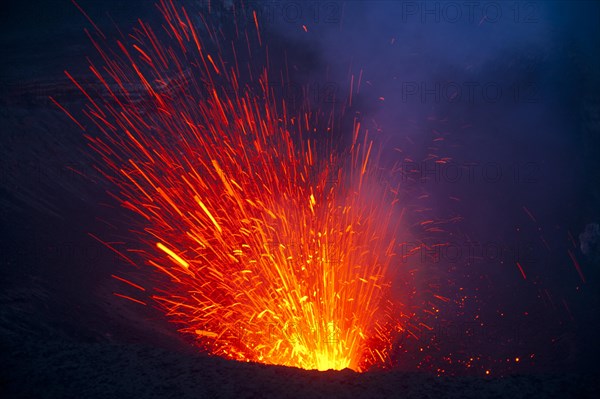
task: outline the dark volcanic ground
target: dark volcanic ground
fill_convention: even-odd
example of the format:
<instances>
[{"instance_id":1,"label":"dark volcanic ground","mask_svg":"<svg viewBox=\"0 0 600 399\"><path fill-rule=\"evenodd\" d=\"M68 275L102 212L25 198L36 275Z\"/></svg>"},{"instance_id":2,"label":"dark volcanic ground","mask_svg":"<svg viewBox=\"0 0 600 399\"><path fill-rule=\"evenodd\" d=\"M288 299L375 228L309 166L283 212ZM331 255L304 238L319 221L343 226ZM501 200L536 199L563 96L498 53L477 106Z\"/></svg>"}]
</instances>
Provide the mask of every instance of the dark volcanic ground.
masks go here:
<instances>
[{"instance_id":1,"label":"dark volcanic ground","mask_svg":"<svg viewBox=\"0 0 600 399\"><path fill-rule=\"evenodd\" d=\"M175 352L139 344L81 343L61 341L29 342L6 353L12 358L2 365L7 372L2 383L8 397L30 398L35 397L54 398L77 397L95 398L116 397L165 398L386 398L394 397L403 398L534 398L545 397L568 398L593 398L600 388L596 375L588 374L560 374L520 375L485 379L473 377L437 377L422 373L392 372L373 372L358 374L350 370L321 372L258 364L236 363L217 358L210 358Z\"/></svg>"},{"instance_id":2,"label":"dark volcanic ground","mask_svg":"<svg viewBox=\"0 0 600 399\"><path fill-rule=\"evenodd\" d=\"M598 43L599 8L575 2L548 22L553 36L580 26L583 32L547 47L527 47L519 37L505 40L516 55L501 49L491 60L462 64L452 73L444 62L435 63L436 40L445 32L421 33L438 27L419 26L422 31L400 30L422 46L402 59L407 70L433 70L454 76L535 77L549 84L541 87L546 103L535 105L514 104L501 109L478 103L453 108L428 104L402 104L402 111L369 109L384 125L411 124L423 129L444 128L443 122L432 127L426 121L451 115L457 126L469 123L494 132L496 137L467 133L456 141L465 141L453 156L497 161L492 154L520 162L535 161L541 171L538 185L514 187L451 187L466 198L459 209L465 220L462 230L495 240L502 236L514 237L514 227L530 221L521 208L527 203L541 221L529 227L535 239L543 227L546 240L557 248L527 265L529 274L539 273L538 287L525 286L516 268L467 269L479 278L462 281L465 287L494 285L500 287L481 294L492 310L483 315L492 321L498 306L515 315L526 310L539 316L532 321L519 320L521 342L510 341L517 324L500 323L493 342L483 345L463 335L458 352L487 351L490 358L503 358L529 350L538 356L526 366L483 378L480 372L441 377L404 369L357 374L349 370L321 372L234 362L198 354L153 307L142 307L111 295L124 288L110 276L117 271L133 279L144 279L143 271L134 270L87 234L112 238L123 243L135 243L120 210L82 151L85 145L81 132L47 98L52 95L64 105L79 109L85 100L68 82L62 70L68 69L75 77L86 75L85 57L95 53L82 30L90 25L68 0L21 2L14 0L2 3L0 82L0 396L25 398L188 397L258 398L267 397L381 397L424 398L508 397L512 398L565 397L594 397L600 390L598 333L600 258L598 233L590 232L584 249L579 235L590 223L600 221L599 169L600 149L600 99L594 45ZM91 1L80 2L109 35L119 35L105 15L107 9L122 28L131 27L139 17L154 21L158 14L145 2ZM373 49L376 30L385 31L397 26L373 23L359 30L361 18L377 18L366 9L346 7L346 26L356 26L353 44L365 69L394 69ZM583 285L567 255L567 248L580 260L587 281ZM451 57L469 57L481 43L463 43ZM448 187L435 186L432 190L444 215ZM391 97L387 79L372 77L372 85ZM315 49L304 43L308 65ZM357 102L372 103L368 90ZM319 63L338 57L330 50ZM510 33L490 32L488 39ZM308 75L318 69L307 66Z\"/></svg>"}]
</instances>

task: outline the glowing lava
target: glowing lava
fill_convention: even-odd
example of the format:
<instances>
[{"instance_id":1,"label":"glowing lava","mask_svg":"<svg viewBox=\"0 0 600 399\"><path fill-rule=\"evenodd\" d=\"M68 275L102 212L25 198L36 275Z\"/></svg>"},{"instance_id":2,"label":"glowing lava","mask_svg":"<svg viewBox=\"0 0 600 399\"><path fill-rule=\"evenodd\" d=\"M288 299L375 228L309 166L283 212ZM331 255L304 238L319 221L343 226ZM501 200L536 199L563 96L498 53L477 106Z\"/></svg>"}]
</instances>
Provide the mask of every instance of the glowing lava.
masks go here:
<instances>
[{"instance_id":1,"label":"glowing lava","mask_svg":"<svg viewBox=\"0 0 600 399\"><path fill-rule=\"evenodd\" d=\"M232 359L323 370L350 368L361 371L373 364L387 362L391 329L398 327L389 319L388 293L398 220L394 190L382 183L372 142L356 121L349 147L335 151L331 134L341 127L334 110L315 110L307 105L296 110L275 96L270 79L285 74L269 72L268 62L257 68L257 59L268 55L255 13L248 28L235 25L235 33L230 41L222 29L212 29L206 17L197 28L196 19L183 8L167 1L160 4L167 36L163 39L141 20L129 44L118 42L118 51L106 51L93 39L104 65L90 67L98 82L93 92L70 77L86 95L88 103L83 113L102 134L88 136L90 144L101 160L106 177L119 188L115 195L124 207L143 217L140 237L147 245L144 255L148 266L162 277L153 297L182 331L196 337L198 344L210 353Z\"/></svg>"}]
</instances>

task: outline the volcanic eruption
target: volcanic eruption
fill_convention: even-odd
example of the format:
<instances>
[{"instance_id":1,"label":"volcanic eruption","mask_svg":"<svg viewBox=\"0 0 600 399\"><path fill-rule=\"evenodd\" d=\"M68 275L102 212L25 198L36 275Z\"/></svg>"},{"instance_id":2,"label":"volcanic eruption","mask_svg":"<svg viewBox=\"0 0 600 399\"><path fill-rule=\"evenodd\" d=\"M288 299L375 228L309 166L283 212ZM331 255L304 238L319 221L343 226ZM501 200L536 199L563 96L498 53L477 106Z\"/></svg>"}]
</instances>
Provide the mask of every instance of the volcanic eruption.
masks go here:
<instances>
[{"instance_id":1,"label":"volcanic eruption","mask_svg":"<svg viewBox=\"0 0 600 399\"><path fill-rule=\"evenodd\" d=\"M234 8L235 22L231 29L211 23L211 15L195 15L171 0L163 0L159 5L164 33L140 20L133 34L108 47L99 28L89 34L102 59L99 64L89 61L94 84L79 82L67 72L67 76L85 94L88 103L78 116L62 108L85 131L100 171L115 189L111 191L125 209L139 217L140 222L132 226L144 248L136 251L143 259L152 284L129 281L116 270L117 278L143 292L148 291L169 318L203 350L225 358L322 370L350 368L360 371L388 362L392 332L403 328L398 318L400 304L392 302L389 296L397 231L401 228L398 189L378 166L378 148L357 117L345 135L351 138L344 146L334 137L346 126L341 122L345 107L316 107L308 101L291 104L276 94L272 82L289 83L288 71L272 67L256 10ZM116 293L145 306L146 300ZM118 250L126 260L131 249Z\"/></svg>"}]
</instances>

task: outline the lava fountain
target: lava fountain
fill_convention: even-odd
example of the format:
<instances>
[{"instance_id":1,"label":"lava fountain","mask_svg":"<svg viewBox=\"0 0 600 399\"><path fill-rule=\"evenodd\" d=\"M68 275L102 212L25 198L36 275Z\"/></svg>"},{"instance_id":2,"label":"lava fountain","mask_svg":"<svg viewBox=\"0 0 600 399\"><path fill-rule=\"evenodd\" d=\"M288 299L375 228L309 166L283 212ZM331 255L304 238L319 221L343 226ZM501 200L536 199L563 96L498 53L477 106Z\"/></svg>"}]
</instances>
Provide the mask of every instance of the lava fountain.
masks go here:
<instances>
[{"instance_id":1,"label":"lava fountain","mask_svg":"<svg viewBox=\"0 0 600 399\"><path fill-rule=\"evenodd\" d=\"M272 78L285 79L286 71L272 71L269 62L269 52L255 12L234 8L236 19L230 38L224 28L211 26L210 16L194 16L176 3L164 1L157 6L163 16L163 35L141 20L131 36L118 41L112 50L100 44L103 34L98 28L89 35L100 54L101 64L89 63L95 83L88 86L66 73L88 100L78 117L63 109L85 132L102 173L116 188L113 193L123 207L140 216L139 237L146 249L142 253L148 272L158 274L152 297L172 320L206 352L231 359L322 370L350 368L360 371L388 361L392 331L403 327L394 321L389 293L399 220L397 188L384 183L375 144L356 119L348 145L336 145L332 135L341 128L340 113L333 109L317 109L306 103L294 107L274 94ZM241 14L251 23L239 24Z\"/></svg>"}]
</instances>

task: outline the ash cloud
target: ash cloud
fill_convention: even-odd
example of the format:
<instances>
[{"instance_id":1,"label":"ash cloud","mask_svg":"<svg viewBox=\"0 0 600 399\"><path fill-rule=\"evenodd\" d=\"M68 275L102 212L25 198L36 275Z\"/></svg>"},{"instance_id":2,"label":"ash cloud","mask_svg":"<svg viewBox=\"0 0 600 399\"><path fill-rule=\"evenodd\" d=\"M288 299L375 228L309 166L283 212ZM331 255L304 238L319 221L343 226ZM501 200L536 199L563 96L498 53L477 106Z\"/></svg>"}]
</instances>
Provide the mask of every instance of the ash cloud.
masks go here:
<instances>
[{"instance_id":1,"label":"ash cloud","mask_svg":"<svg viewBox=\"0 0 600 399\"><path fill-rule=\"evenodd\" d=\"M443 256L421 251L414 264L423 271L419 281L425 288L434 280L443 282L441 291L454 298L462 286L469 297L466 308L446 317L457 326L475 315L498 327L501 345L494 349L483 343L475 349L498 358L514 352L538 349L547 366L574 367L592 363L594 355L585 353L599 324L593 315L598 308L598 262L580 251L585 247L586 225L599 221L598 157L600 132L598 120L600 58L595 50L600 43L599 6L588 2L454 2L430 1L302 3L304 2L262 2L268 28L296 47L312 53L311 61L304 64L299 56L296 66L302 83L334 83L340 102L349 96L353 76L352 106L346 104L346 114L360 118L373 137L384 146L384 166L390 170L395 165L406 173L396 176L404 189L411 240L456 246L462 254L472 254L471 248L499 247L512 256ZM428 235L415 225L424 219L451 220L458 216L462 221L446 223L442 235ZM581 266L588 285L582 282L570 253ZM520 326L521 341L511 338L511 326ZM539 323L533 323L523 314L536 315ZM501 314L515 317L508 324ZM428 199L414 199L426 192ZM574 238L583 232L581 244ZM544 348L535 341L547 342Z\"/></svg>"}]
</instances>

